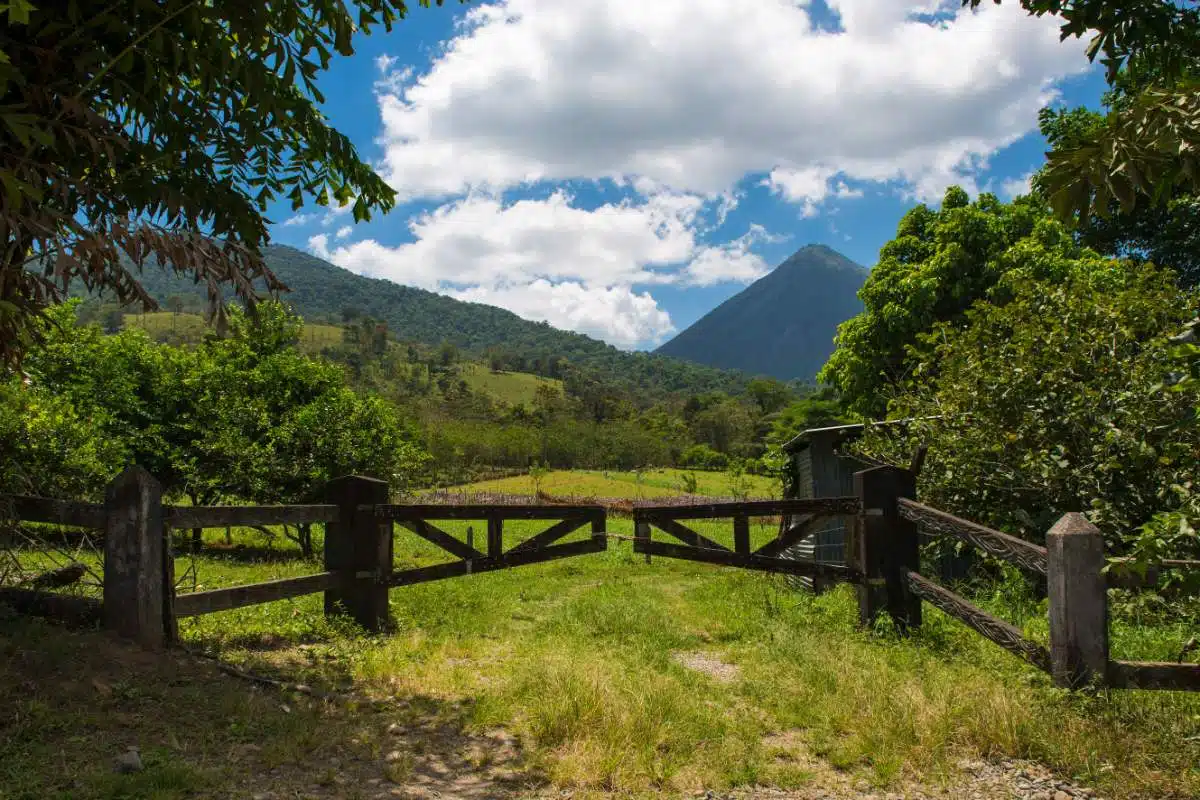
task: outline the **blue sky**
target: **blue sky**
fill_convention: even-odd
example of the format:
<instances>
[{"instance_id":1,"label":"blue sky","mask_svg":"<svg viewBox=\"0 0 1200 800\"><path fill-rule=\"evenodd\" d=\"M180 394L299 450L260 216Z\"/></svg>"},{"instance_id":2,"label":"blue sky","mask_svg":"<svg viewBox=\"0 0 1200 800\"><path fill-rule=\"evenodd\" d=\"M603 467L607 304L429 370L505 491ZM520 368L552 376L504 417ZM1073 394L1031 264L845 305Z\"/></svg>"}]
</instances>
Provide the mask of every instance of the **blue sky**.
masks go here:
<instances>
[{"instance_id":1,"label":"blue sky","mask_svg":"<svg viewBox=\"0 0 1200 800\"><path fill-rule=\"evenodd\" d=\"M353 271L508 308L523 316L596 336L624 348L654 348L807 243L824 243L869 267L905 211L920 201L935 204L949 184L1011 197L1043 159L1044 144L1036 130L1037 109L1049 103L1098 105L1104 80L1086 61L1083 41L1059 42L1056 19L1027 17L1015 2L963 12L956 0L754 0L663 0L638 4L598 0L501 0L416 9L391 32L357 37L355 56L338 60L319 80L326 114L400 194L392 213L355 226L349 213L309 207L294 215L284 203L271 209L273 241L298 246Z\"/></svg>"}]
</instances>

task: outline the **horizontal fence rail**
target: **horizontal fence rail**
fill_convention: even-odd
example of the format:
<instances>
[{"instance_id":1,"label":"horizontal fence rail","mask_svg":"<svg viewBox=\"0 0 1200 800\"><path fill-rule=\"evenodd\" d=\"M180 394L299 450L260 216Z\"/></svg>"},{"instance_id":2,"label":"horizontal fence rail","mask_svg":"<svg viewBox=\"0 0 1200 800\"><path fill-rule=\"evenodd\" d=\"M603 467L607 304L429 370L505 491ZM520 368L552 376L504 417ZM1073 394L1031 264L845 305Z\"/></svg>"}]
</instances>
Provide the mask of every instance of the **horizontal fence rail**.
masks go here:
<instances>
[{"instance_id":1,"label":"horizontal fence rail","mask_svg":"<svg viewBox=\"0 0 1200 800\"><path fill-rule=\"evenodd\" d=\"M835 581L861 582L864 574L856 567L805 561L781 557L782 552L813 533L818 525L832 517L857 515L862 508L858 497L833 497L703 504L684 506L665 505L640 507L634 510L635 533L633 550L649 557L655 555L766 572L823 578ZM798 518L771 541L754 550L750 546L750 520L755 517L789 517ZM684 524L679 520L722 519L732 519L734 545L732 549L707 537ZM650 529L656 528L683 543L654 541Z\"/></svg>"},{"instance_id":2,"label":"horizontal fence rail","mask_svg":"<svg viewBox=\"0 0 1200 800\"><path fill-rule=\"evenodd\" d=\"M14 588L0 588L0 603L7 605L19 613L55 619L71 625L86 626L100 622L102 611L102 601L98 598L61 594L43 590Z\"/></svg>"},{"instance_id":3,"label":"horizontal fence rail","mask_svg":"<svg viewBox=\"0 0 1200 800\"><path fill-rule=\"evenodd\" d=\"M768 500L722 503L709 503L679 506L669 505L641 506L635 509L635 515L640 516L650 515L672 519L716 519L732 517L768 517L805 514L852 515L860 513L861 504L855 496L842 497L810 498L783 500Z\"/></svg>"},{"instance_id":4,"label":"horizontal fence rail","mask_svg":"<svg viewBox=\"0 0 1200 800\"><path fill-rule=\"evenodd\" d=\"M456 505L452 506L436 504L385 504L381 505L361 505L359 510L381 520L412 520L416 519L437 520L470 520L503 519L549 520L589 516L604 515L604 508L596 505L558 506L528 504L522 505Z\"/></svg>"},{"instance_id":5,"label":"horizontal fence rail","mask_svg":"<svg viewBox=\"0 0 1200 800\"><path fill-rule=\"evenodd\" d=\"M1177 662L1147 662L1109 661L1106 672L1106 685L1113 688L1188 691L1200 691L1200 664Z\"/></svg>"},{"instance_id":6,"label":"horizontal fence rail","mask_svg":"<svg viewBox=\"0 0 1200 800\"><path fill-rule=\"evenodd\" d=\"M1164 559L1156 561L1148 565L1144 573L1139 572L1135 567L1132 559L1120 557L1108 560L1107 582L1109 587L1133 590L1156 586L1165 570L1182 570L1187 571L1200 570L1200 560Z\"/></svg>"},{"instance_id":7,"label":"horizontal fence rail","mask_svg":"<svg viewBox=\"0 0 1200 800\"><path fill-rule=\"evenodd\" d=\"M1016 537L955 516L922 504L908 498L900 497L897 502L899 516L916 524L929 534L951 536L967 542L992 555L1008 561L1035 573L1046 575L1047 567L1047 549Z\"/></svg>"},{"instance_id":8,"label":"horizontal fence rail","mask_svg":"<svg viewBox=\"0 0 1200 800\"><path fill-rule=\"evenodd\" d=\"M904 575L910 591L949 615L955 617L992 642L1047 672L1051 672L1051 659L1049 649L1024 637L1021 631L1009 623L989 614L955 593L927 579L916 572L909 571Z\"/></svg>"},{"instance_id":9,"label":"horizontal fence rail","mask_svg":"<svg viewBox=\"0 0 1200 800\"><path fill-rule=\"evenodd\" d=\"M601 552L606 549L607 540L601 536L579 541L522 551L513 550L496 557L485 557L477 559L469 559L393 572L388 582L390 586L405 586L437 580L522 566L591 553Z\"/></svg>"},{"instance_id":10,"label":"horizontal fence rail","mask_svg":"<svg viewBox=\"0 0 1200 800\"><path fill-rule=\"evenodd\" d=\"M182 529L280 525L296 525L335 522L338 518L339 508L334 505L278 505L272 506L169 506L164 508L164 523L171 528Z\"/></svg>"},{"instance_id":11,"label":"horizontal fence rail","mask_svg":"<svg viewBox=\"0 0 1200 800\"><path fill-rule=\"evenodd\" d=\"M187 617L233 609L322 592L344 583L357 579L378 577L373 573L349 574L334 572L325 572L312 575L175 595L174 600L174 611L176 617Z\"/></svg>"},{"instance_id":12,"label":"horizontal fence rail","mask_svg":"<svg viewBox=\"0 0 1200 800\"><path fill-rule=\"evenodd\" d=\"M0 496L0 516L10 512L15 519L29 522L46 523L85 528L102 529L107 525L107 512L104 504L17 495L15 496Z\"/></svg>"}]
</instances>

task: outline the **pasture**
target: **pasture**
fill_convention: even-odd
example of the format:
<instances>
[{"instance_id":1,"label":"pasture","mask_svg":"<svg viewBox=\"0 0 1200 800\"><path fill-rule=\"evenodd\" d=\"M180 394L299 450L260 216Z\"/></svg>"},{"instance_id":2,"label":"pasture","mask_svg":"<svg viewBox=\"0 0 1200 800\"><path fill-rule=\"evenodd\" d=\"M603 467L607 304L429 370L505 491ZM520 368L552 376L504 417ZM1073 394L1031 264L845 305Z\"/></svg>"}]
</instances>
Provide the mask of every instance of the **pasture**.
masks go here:
<instances>
[{"instance_id":1,"label":"pasture","mask_svg":"<svg viewBox=\"0 0 1200 800\"><path fill-rule=\"evenodd\" d=\"M1193 796L1200 791L1200 695L1169 693L1065 694L1044 676L928 606L925 624L913 639L857 629L850 586L815 598L766 575L656 557L648 564L619 537L605 553L392 590L393 633L377 637L325 619L319 595L180 620L183 644L260 680L231 677L210 660L183 653L160 657L126 651L95 635L66 634L39 623L5 621L0 650L0 703L14 710L0 728L0 797L288 797L495 796L668 797L757 786L862 798L877 792L956 792L961 760L1032 759L1111 798ZM182 592L302 575L320 570L275 530L207 531L202 554L176 556ZM982 605L1013 620L1032 638L1045 638L1044 607L1015 593L978 599ZM1119 656L1165 659L1180 630L1154 635L1115 626L1114 651ZM425 566L448 558L434 546L397 528L394 557L398 567ZM616 473L565 474L557 485L633 493L641 486ZM129 776L113 774L111 757L136 743L147 769ZM727 522L699 522L701 533L725 544L732 540ZM775 536L775 526L766 520L750 529L756 546ZM533 533L538 523L505 525L514 542ZM609 518L608 533L628 538L631 522ZM312 691L266 686L263 677L312 687ZM446 531L465 539L469 523L447 522Z\"/></svg>"},{"instance_id":2,"label":"pasture","mask_svg":"<svg viewBox=\"0 0 1200 800\"><path fill-rule=\"evenodd\" d=\"M781 489L778 480L764 476L746 474L735 480L729 473L670 468L655 468L639 472L612 470L553 470L541 478L539 487L542 492L557 496L598 497L647 499L685 495L686 476L694 476L697 486L695 494L714 497L733 497L739 488L745 489L751 497L771 498L780 496ZM491 492L522 495L534 495L534 479L527 474L452 487L450 491L477 492ZM743 487L736 486L737 481L742 481Z\"/></svg>"},{"instance_id":3,"label":"pasture","mask_svg":"<svg viewBox=\"0 0 1200 800\"><path fill-rule=\"evenodd\" d=\"M514 406L518 405L533 406L537 391L540 387L548 387L562 393L562 381L521 372L493 371L486 365L474 362L465 362L458 365L456 374L475 392L487 395L498 401Z\"/></svg>"}]
</instances>

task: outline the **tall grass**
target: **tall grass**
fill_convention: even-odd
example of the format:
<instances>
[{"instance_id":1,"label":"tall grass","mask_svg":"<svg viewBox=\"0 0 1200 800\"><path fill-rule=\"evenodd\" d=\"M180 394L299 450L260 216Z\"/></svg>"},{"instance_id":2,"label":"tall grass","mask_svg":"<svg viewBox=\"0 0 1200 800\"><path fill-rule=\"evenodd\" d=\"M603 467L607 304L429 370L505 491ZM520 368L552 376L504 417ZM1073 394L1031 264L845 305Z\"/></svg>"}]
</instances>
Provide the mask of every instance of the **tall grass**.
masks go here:
<instances>
[{"instance_id":1,"label":"tall grass","mask_svg":"<svg viewBox=\"0 0 1200 800\"><path fill-rule=\"evenodd\" d=\"M1200 694L1141 692L1064 693L1040 673L927 605L924 626L911 638L858 629L851 586L815 596L792 591L779 579L748 572L658 558L648 564L623 541L613 541L609 551L579 558L395 589L390 596L395 632L372 636L324 618L319 595L180 621L185 642L261 671L279 671L314 685L345 687L399 704L419 698L462 704L471 729L505 727L523 741L531 773L580 792L669 793L763 784L790 787L848 777L885 789L913 779L950 781L960 758L1030 757L1115 799L1200 795ZM279 540L273 552L217 550L224 533L213 531L210 546L196 561L196 574L205 588L318 571ZM1123 658L1166 658L1187 630L1136 627L1117 621L1113 627L1113 651ZM1045 637L1044 606L1019 588L976 598L1038 639ZM410 533L398 532L394 551L398 569L450 558ZM680 664L680 653L698 653L736 668L728 675L711 674ZM509 545L542 529L542 523L514 522L505 527ZM729 522L698 522L701 533L729 542ZM629 521L609 520L609 532L630 536ZM235 531L234 543L261 544L250 531ZM444 528L463 538L468 523L446 522ZM774 532L754 525L755 542Z\"/></svg>"}]
</instances>

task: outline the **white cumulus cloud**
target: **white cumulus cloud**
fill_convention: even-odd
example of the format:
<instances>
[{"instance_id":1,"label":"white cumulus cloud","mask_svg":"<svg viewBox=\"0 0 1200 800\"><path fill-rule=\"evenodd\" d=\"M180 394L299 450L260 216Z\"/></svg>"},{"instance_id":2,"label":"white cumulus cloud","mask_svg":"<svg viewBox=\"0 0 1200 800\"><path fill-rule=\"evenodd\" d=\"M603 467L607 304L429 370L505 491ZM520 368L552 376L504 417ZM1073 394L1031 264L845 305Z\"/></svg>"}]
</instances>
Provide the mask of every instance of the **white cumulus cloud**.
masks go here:
<instances>
[{"instance_id":1,"label":"white cumulus cloud","mask_svg":"<svg viewBox=\"0 0 1200 800\"><path fill-rule=\"evenodd\" d=\"M497 197L476 193L409 220L412 242L389 247L372 238L333 247L327 233L310 237L308 246L315 254L351 271L507 308L527 318L547 321L558 327L588 333L622 347L656 343L674 330L669 316L650 294L634 287L667 284L707 286L723 282L750 282L768 272L768 265L749 249L756 243L779 240L755 225L743 236L721 245L704 244L698 240L704 197L668 191L589 209L577 208L564 190L543 199L524 199L506 203Z\"/></svg>"},{"instance_id":2,"label":"white cumulus cloud","mask_svg":"<svg viewBox=\"0 0 1200 800\"><path fill-rule=\"evenodd\" d=\"M731 241L709 241L747 192L764 187L810 217L875 185L910 198L936 201L953 182L975 193L990 156L1035 129L1037 111L1056 96L1056 82L1087 68L1081 41L1060 42L1056 19L1031 17L1015 2L963 11L958 0L825 0L838 23L817 25L810 0L659 0L647 4L602 0L499 0L471 7L425 67L414 69L387 55L376 60L381 76L374 86L382 119L380 169L403 201L437 201L441 206L408 219L410 243L394 245L324 233L309 238L311 250L353 271L508 308L520 314L631 347L659 342L675 328L652 294L657 285L701 286L755 280L769 269L754 247L773 238L757 225ZM609 180L629 196L623 201L581 207L561 183ZM334 211L319 220L333 231Z\"/></svg>"},{"instance_id":3,"label":"white cumulus cloud","mask_svg":"<svg viewBox=\"0 0 1200 800\"><path fill-rule=\"evenodd\" d=\"M1086 68L1080 41L1060 43L1056 19L1030 17L1016 2L961 11L958 3L893 0L827 0L843 27L835 33L815 26L807 3L790 0L659 0L651 5L604 0L503 0L474 8L427 71L379 84L385 174L403 196L454 196L476 188L498 189L543 181L636 177L704 196L728 190L747 175L771 173L780 191L808 205L835 173L853 181L897 181L918 197L938 197L950 182L968 183L989 155L1034 129L1037 110L1055 96L1053 81Z\"/></svg>"}]
</instances>

